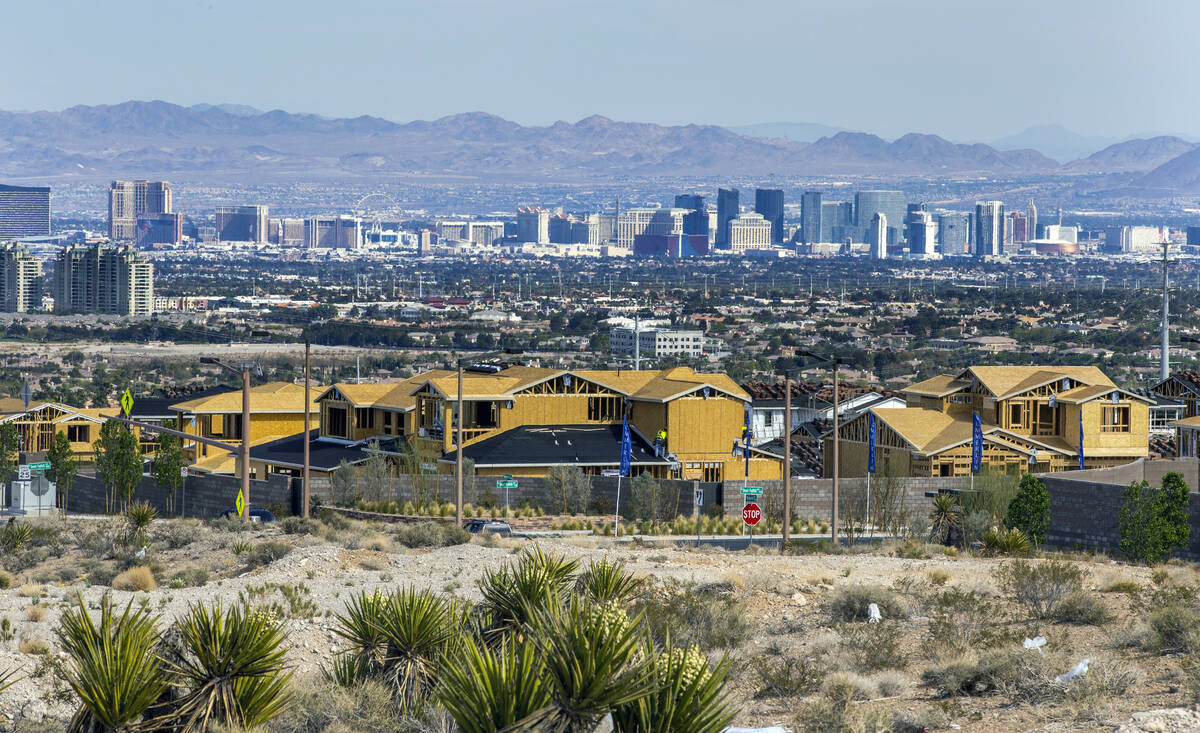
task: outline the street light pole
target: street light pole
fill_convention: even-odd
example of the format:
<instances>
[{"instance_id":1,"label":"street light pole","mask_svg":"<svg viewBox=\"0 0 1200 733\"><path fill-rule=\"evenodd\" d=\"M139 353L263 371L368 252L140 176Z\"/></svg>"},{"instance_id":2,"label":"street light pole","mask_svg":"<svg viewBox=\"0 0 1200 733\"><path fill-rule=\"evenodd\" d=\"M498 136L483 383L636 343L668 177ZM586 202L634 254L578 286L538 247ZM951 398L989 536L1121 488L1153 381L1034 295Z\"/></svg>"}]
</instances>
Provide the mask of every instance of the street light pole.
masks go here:
<instances>
[{"instance_id":1,"label":"street light pole","mask_svg":"<svg viewBox=\"0 0 1200 733\"><path fill-rule=\"evenodd\" d=\"M833 382L833 452L831 542L836 545L838 541L839 477L840 468L839 463L839 445L840 441L839 428L839 364L836 356L833 360L834 377Z\"/></svg>"}]
</instances>

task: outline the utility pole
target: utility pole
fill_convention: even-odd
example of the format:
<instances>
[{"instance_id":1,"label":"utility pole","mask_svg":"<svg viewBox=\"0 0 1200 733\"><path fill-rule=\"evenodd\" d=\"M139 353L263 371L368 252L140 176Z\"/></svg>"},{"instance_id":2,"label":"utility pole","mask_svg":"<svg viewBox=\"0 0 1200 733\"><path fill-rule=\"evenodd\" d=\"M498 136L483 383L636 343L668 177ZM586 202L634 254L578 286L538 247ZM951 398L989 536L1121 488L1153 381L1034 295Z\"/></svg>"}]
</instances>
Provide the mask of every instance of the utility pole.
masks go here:
<instances>
[{"instance_id":1,"label":"utility pole","mask_svg":"<svg viewBox=\"0 0 1200 733\"><path fill-rule=\"evenodd\" d=\"M305 389L304 400L305 404L304 411L304 429L302 489L302 516L307 519L310 515L310 488L309 484L310 476L310 423L311 419L310 410L311 403L310 394L310 342L308 337L305 337L305 356L304 369Z\"/></svg>"},{"instance_id":2,"label":"utility pole","mask_svg":"<svg viewBox=\"0 0 1200 733\"><path fill-rule=\"evenodd\" d=\"M790 375L785 373L784 387L785 391L784 436L784 454L783 465L784 469L783 486L784 502L781 546L780 550L781 554L786 554L787 547L790 537L791 496L791 463L790 452L791 416L791 384Z\"/></svg>"},{"instance_id":3,"label":"utility pole","mask_svg":"<svg viewBox=\"0 0 1200 733\"><path fill-rule=\"evenodd\" d=\"M242 364L242 409L241 424L242 430L241 451L239 456L242 490L244 502L242 515L243 519L248 518L251 504L249 467L250 463L250 372L251 364L247 362Z\"/></svg>"},{"instance_id":4,"label":"utility pole","mask_svg":"<svg viewBox=\"0 0 1200 733\"><path fill-rule=\"evenodd\" d=\"M463 368L461 358L457 363L457 421L455 481L456 487L456 522L458 527L462 527L463 519L463 455L464 451L463 440Z\"/></svg>"},{"instance_id":5,"label":"utility pole","mask_svg":"<svg viewBox=\"0 0 1200 733\"><path fill-rule=\"evenodd\" d=\"M839 445L840 441L839 430L839 362L835 356L833 366L834 370L833 421L833 456L832 491L831 541L836 545L838 541L839 485Z\"/></svg>"},{"instance_id":6,"label":"utility pole","mask_svg":"<svg viewBox=\"0 0 1200 733\"><path fill-rule=\"evenodd\" d=\"M1162 274L1162 312L1160 358L1160 381L1166 381L1169 377L1169 308L1168 243L1164 240L1163 245Z\"/></svg>"},{"instance_id":7,"label":"utility pole","mask_svg":"<svg viewBox=\"0 0 1200 733\"><path fill-rule=\"evenodd\" d=\"M634 371L640 371L640 313L635 312L635 320L633 352L633 357Z\"/></svg>"}]
</instances>

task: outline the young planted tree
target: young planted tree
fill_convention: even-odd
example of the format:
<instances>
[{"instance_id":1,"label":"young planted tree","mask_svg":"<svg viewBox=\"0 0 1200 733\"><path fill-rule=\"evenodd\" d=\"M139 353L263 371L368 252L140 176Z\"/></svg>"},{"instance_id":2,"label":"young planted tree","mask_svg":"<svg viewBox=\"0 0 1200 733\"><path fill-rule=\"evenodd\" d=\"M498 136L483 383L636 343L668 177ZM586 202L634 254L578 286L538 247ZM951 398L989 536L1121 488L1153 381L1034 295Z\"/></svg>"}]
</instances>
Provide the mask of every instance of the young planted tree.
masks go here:
<instances>
[{"instance_id":1,"label":"young planted tree","mask_svg":"<svg viewBox=\"0 0 1200 733\"><path fill-rule=\"evenodd\" d=\"M46 472L47 478L55 484L59 506L63 515L67 515L68 507L69 491L78 470L78 461L71 447L70 442L65 433L57 432L53 441L47 453L47 459L50 464L50 469Z\"/></svg>"},{"instance_id":2,"label":"young planted tree","mask_svg":"<svg viewBox=\"0 0 1200 733\"><path fill-rule=\"evenodd\" d=\"M331 499L334 504L345 504L353 502L356 479L356 468L348 462L343 459L330 476Z\"/></svg>"},{"instance_id":3,"label":"young planted tree","mask_svg":"<svg viewBox=\"0 0 1200 733\"><path fill-rule=\"evenodd\" d=\"M1180 474L1173 472L1164 476L1162 489L1154 489L1145 481L1131 483L1124 491L1119 517L1121 539L1119 545L1122 552L1128 559L1153 564L1167 558L1172 551L1186 546L1190 538L1188 488Z\"/></svg>"},{"instance_id":4,"label":"young planted tree","mask_svg":"<svg viewBox=\"0 0 1200 733\"><path fill-rule=\"evenodd\" d=\"M177 500L183 481L182 471L188 465L183 452L182 442L179 437L168 434L164 434L159 437L158 448L153 462L152 473L153 479L166 491L166 505L168 513L173 515L177 513ZM164 426L173 429L175 425L174 421L167 421Z\"/></svg>"},{"instance_id":5,"label":"young planted tree","mask_svg":"<svg viewBox=\"0 0 1200 733\"><path fill-rule=\"evenodd\" d=\"M128 427L114 420L109 420L102 425L99 438L93 444L95 454L94 463L97 474L105 484L109 493L106 499L106 510L111 513L117 506L117 496L120 500L119 509L122 513L126 510L138 483L143 475L143 466L137 439Z\"/></svg>"},{"instance_id":6,"label":"young planted tree","mask_svg":"<svg viewBox=\"0 0 1200 733\"><path fill-rule=\"evenodd\" d=\"M1021 480L1017 492L1008 505L1004 524L1010 529L1020 529L1035 545L1043 542L1049 527L1050 515L1049 494L1043 482L1031 474L1026 474Z\"/></svg>"},{"instance_id":7,"label":"young planted tree","mask_svg":"<svg viewBox=\"0 0 1200 733\"><path fill-rule=\"evenodd\" d=\"M591 480L578 466L554 466L547 471L547 482L552 499L558 506L560 513L568 514L586 513L591 497Z\"/></svg>"},{"instance_id":8,"label":"young planted tree","mask_svg":"<svg viewBox=\"0 0 1200 733\"><path fill-rule=\"evenodd\" d=\"M378 441L371 441L367 450L368 458L362 465L360 471L364 489L365 498L370 501L379 501L391 498L391 488L392 472L391 465L386 455L380 450Z\"/></svg>"},{"instance_id":9,"label":"young planted tree","mask_svg":"<svg viewBox=\"0 0 1200 733\"><path fill-rule=\"evenodd\" d=\"M6 485L13 480L16 474L16 468L18 444L18 433L16 425L12 423L4 423L0 428L0 484Z\"/></svg>"}]
</instances>

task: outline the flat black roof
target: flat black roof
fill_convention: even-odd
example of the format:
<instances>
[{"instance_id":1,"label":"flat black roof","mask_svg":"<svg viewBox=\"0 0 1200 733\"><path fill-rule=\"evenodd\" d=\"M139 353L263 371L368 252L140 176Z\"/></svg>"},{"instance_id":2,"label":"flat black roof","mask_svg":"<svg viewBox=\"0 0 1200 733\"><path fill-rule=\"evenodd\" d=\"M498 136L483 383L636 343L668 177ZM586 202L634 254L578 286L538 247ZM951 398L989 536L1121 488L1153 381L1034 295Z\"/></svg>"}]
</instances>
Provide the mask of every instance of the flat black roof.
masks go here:
<instances>
[{"instance_id":1,"label":"flat black roof","mask_svg":"<svg viewBox=\"0 0 1200 733\"><path fill-rule=\"evenodd\" d=\"M620 458L621 424L606 425L564 425L519 427L469 445L464 450L464 456L473 459L477 467L534 466L566 465L618 467ZM671 465L673 461L655 456L652 446L631 429L631 465L636 466ZM457 451L450 451L440 461L454 463L457 459Z\"/></svg>"},{"instance_id":2,"label":"flat black roof","mask_svg":"<svg viewBox=\"0 0 1200 733\"><path fill-rule=\"evenodd\" d=\"M39 192L50 193L50 187L29 187L0 184L0 191L19 192Z\"/></svg>"},{"instance_id":3,"label":"flat black roof","mask_svg":"<svg viewBox=\"0 0 1200 733\"><path fill-rule=\"evenodd\" d=\"M365 461L368 456L362 445L347 445L342 443L318 439L319 430L314 429L309 432L310 468L317 471L327 472L336 469L343 460L351 464ZM251 447L250 452L252 460L265 462L273 465L297 468L303 467L304 433L296 434Z\"/></svg>"}]
</instances>

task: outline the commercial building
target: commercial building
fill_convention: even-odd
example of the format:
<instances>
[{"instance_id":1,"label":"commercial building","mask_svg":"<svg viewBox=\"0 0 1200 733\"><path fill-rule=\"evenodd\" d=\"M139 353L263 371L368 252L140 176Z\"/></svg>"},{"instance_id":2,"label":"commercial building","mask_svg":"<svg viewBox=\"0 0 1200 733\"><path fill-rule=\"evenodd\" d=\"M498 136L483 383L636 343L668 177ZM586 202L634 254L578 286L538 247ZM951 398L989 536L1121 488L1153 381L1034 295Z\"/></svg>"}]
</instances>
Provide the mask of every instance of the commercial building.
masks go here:
<instances>
[{"instance_id":1,"label":"commercial building","mask_svg":"<svg viewBox=\"0 0 1200 733\"><path fill-rule=\"evenodd\" d=\"M1146 226L1122 226L1105 229L1105 250L1113 253L1146 252L1161 251L1163 241L1169 241L1168 232L1158 227ZM1052 231L1063 234L1057 226L1047 225L1047 239ZM1191 236L1189 227L1189 245ZM1073 233L1075 227L1070 227Z\"/></svg>"},{"instance_id":2,"label":"commercial building","mask_svg":"<svg viewBox=\"0 0 1200 733\"><path fill-rule=\"evenodd\" d=\"M684 233L684 218L690 210L678 208L633 208L620 213L617 224L617 247L632 250L636 237L643 235L667 235Z\"/></svg>"},{"instance_id":3,"label":"commercial building","mask_svg":"<svg viewBox=\"0 0 1200 733\"><path fill-rule=\"evenodd\" d=\"M1024 243L1036 239L1029 233L1027 217L1021 212L1014 211L1007 215L1007 222L1005 243Z\"/></svg>"},{"instance_id":4,"label":"commercial building","mask_svg":"<svg viewBox=\"0 0 1200 733\"><path fill-rule=\"evenodd\" d=\"M1044 227L1044 235L1043 239L1051 241L1078 243L1078 227L1069 225L1053 224L1049 224ZM1146 230L1143 234L1148 234L1152 237L1158 235L1158 228L1150 227L1133 227L1128 229ZM1161 245L1161 238L1157 243Z\"/></svg>"},{"instance_id":5,"label":"commercial building","mask_svg":"<svg viewBox=\"0 0 1200 733\"><path fill-rule=\"evenodd\" d=\"M113 180L110 185L108 205L109 238L115 241L123 241L134 240L137 236L138 217L153 216L172 212L172 192L169 183L161 181L149 181L145 180L129 181Z\"/></svg>"},{"instance_id":6,"label":"commercial building","mask_svg":"<svg viewBox=\"0 0 1200 733\"><path fill-rule=\"evenodd\" d=\"M871 257L875 259L886 259L888 252L888 235L887 216L881 212L876 212L872 218L867 236Z\"/></svg>"},{"instance_id":7,"label":"commercial building","mask_svg":"<svg viewBox=\"0 0 1200 733\"><path fill-rule=\"evenodd\" d=\"M784 192L780 189L755 189L755 211L772 225L772 243L782 243L784 239Z\"/></svg>"},{"instance_id":8,"label":"commercial building","mask_svg":"<svg viewBox=\"0 0 1200 733\"><path fill-rule=\"evenodd\" d=\"M539 207L520 207L517 214L517 236L519 241L545 244L550 242L549 229L550 212Z\"/></svg>"},{"instance_id":9,"label":"commercial building","mask_svg":"<svg viewBox=\"0 0 1200 733\"><path fill-rule=\"evenodd\" d=\"M28 187L5 185L0 185L0 240L6 240L48 236L50 232L50 187Z\"/></svg>"},{"instance_id":10,"label":"commercial building","mask_svg":"<svg viewBox=\"0 0 1200 733\"><path fill-rule=\"evenodd\" d=\"M675 258L696 257L701 257L709 255L709 240L707 235L697 234L680 234L653 235L649 234L638 235L634 238L633 255L641 257Z\"/></svg>"},{"instance_id":11,"label":"commercial building","mask_svg":"<svg viewBox=\"0 0 1200 733\"><path fill-rule=\"evenodd\" d=\"M938 253L938 223L922 204L909 205L909 211L906 223L908 248L911 255L925 256L932 255Z\"/></svg>"},{"instance_id":12,"label":"commercial building","mask_svg":"<svg viewBox=\"0 0 1200 733\"><path fill-rule=\"evenodd\" d=\"M165 213L139 216L137 220L137 227L136 244L140 247L147 247L159 244L178 244L182 242L183 232L182 215L178 213Z\"/></svg>"},{"instance_id":13,"label":"commercial building","mask_svg":"<svg viewBox=\"0 0 1200 733\"><path fill-rule=\"evenodd\" d=\"M635 351L635 336L637 341L637 349L640 356L645 357L680 356L699 357L703 355L705 339L703 331L697 330L677 330L654 327L644 327L639 330L625 327L610 328L610 354L633 355Z\"/></svg>"},{"instance_id":14,"label":"commercial building","mask_svg":"<svg viewBox=\"0 0 1200 733\"><path fill-rule=\"evenodd\" d=\"M268 241L268 207L263 205L242 205L238 206L220 206L216 207L215 222L218 241L264 243Z\"/></svg>"},{"instance_id":15,"label":"commercial building","mask_svg":"<svg viewBox=\"0 0 1200 733\"><path fill-rule=\"evenodd\" d=\"M346 249L360 249L363 243L361 218L341 215L329 217L312 217L305 220L304 241L306 248Z\"/></svg>"},{"instance_id":16,"label":"commercial building","mask_svg":"<svg viewBox=\"0 0 1200 733\"><path fill-rule=\"evenodd\" d=\"M973 253L975 240L974 221L974 214L969 212L942 212L937 215L937 227L938 249L943 256L967 255Z\"/></svg>"},{"instance_id":17,"label":"commercial building","mask_svg":"<svg viewBox=\"0 0 1200 733\"><path fill-rule=\"evenodd\" d=\"M862 238L854 223L854 207L852 202L823 202L821 210L820 235L818 242L844 242L848 240L861 241Z\"/></svg>"},{"instance_id":18,"label":"commercial building","mask_svg":"<svg viewBox=\"0 0 1200 733\"><path fill-rule=\"evenodd\" d=\"M855 223L861 233L857 241L866 241L866 234L876 213L884 214L887 225L887 245L899 245L903 240L903 224L906 211L906 205L903 192L894 190L868 190L856 192L854 206Z\"/></svg>"},{"instance_id":19,"label":"commercial building","mask_svg":"<svg viewBox=\"0 0 1200 733\"><path fill-rule=\"evenodd\" d=\"M728 225L729 241L729 249L735 253L758 249L769 249L772 244L772 224L764 218L761 214L753 212L746 212L731 220Z\"/></svg>"},{"instance_id":20,"label":"commercial building","mask_svg":"<svg viewBox=\"0 0 1200 733\"><path fill-rule=\"evenodd\" d=\"M907 404L905 408L873 410L840 424L840 469L843 476L863 476L867 462L869 412L876 419L875 459L878 472L898 476L967 476L971 472L973 416L979 415L981 426L981 464L987 472L1040 472L1076 469L1082 453L1083 468L1110 467L1146 457L1149 453L1149 398L1117 387L1099 368L1079 366L978 366L913 384L903 390ZM832 472L832 437L825 440L825 474Z\"/></svg>"},{"instance_id":21,"label":"commercial building","mask_svg":"<svg viewBox=\"0 0 1200 733\"><path fill-rule=\"evenodd\" d=\"M23 313L42 309L43 283L43 271L41 261L31 255L23 245L15 243L0 244L0 308L6 313Z\"/></svg>"},{"instance_id":22,"label":"commercial building","mask_svg":"<svg viewBox=\"0 0 1200 733\"><path fill-rule=\"evenodd\" d=\"M977 202L974 222L975 226L975 250L974 254L978 257L1003 255L1004 230L1005 224L1003 203L999 201Z\"/></svg>"},{"instance_id":23,"label":"commercial building","mask_svg":"<svg viewBox=\"0 0 1200 733\"><path fill-rule=\"evenodd\" d=\"M1038 226L1038 212L1033 199L1030 199L1026 212L1026 220L1027 232L1029 239L1038 239L1042 237Z\"/></svg>"},{"instance_id":24,"label":"commercial building","mask_svg":"<svg viewBox=\"0 0 1200 733\"><path fill-rule=\"evenodd\" d=\"M478 221L452 220L454 221L436 221L435 228L439 241L469 241L479 245L491 245L504 238L504 221Z\"/></svg>"},{"instance_id":25,"label":"commercial building","mask_svg":"<svg viewBox=\"0 0 1200 733\"><path fill-rule=\"evenodd\" d=\"M267 242L285 247L300 247L304 245L305 227L305 221L301 218L280 217L282 218L269 218Z\"/></svg>"},{"instance_id":26,"label":"commercial building","mask_svg":"<svg viewBox=\"0 0 1200 733\"><path fill-rule=\"evenodd\" d=\"M710 231L708 211L706 210L704 195L686 194L675 196L675 209L687 209L691 211L684 215L683 233L689 235L709 235Z\"/></svg>"},{"instance_id":27,"label":"commercial building","mask_svg":"<svg viewBox=\"0 0 1200 733\"><path fill-rule=\"evenodd\" d=\"M103 313L123 315L149 315L154 309L153 265L132 247L102 243L93 246L69 245L61 251L56 261L53 287L54 313Z\"/></svg>"},{"instance_id":28,"label":"commercial building","mask_svg":"<svg viewBox=\"0 0 1200 733\"><path fill-rule=\"evenodd\" d=\"M799 241L804 244L811 244L828 240L821 239L822 227L822 191L807 191L802 194L801 201L801 222L799 236Z\"/></svg>"},{"instance_id":29,"label":"commercial building","mask_svg":"<svg viewBox=\"0 0 1200 733\"><path fill-rule=\"evenodd\" d=\"M717 195L717 226L714 239L715 246L719 249L729 249L729 222L740 214L739 193L738 189L729 189L719 188Z\"/></svg>"}]
</instances>

